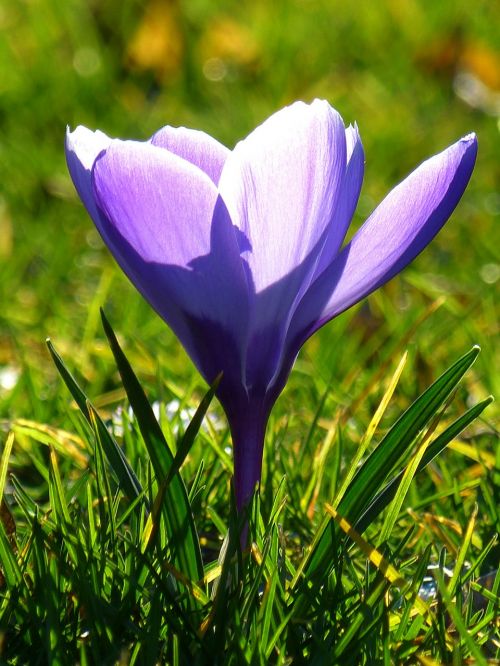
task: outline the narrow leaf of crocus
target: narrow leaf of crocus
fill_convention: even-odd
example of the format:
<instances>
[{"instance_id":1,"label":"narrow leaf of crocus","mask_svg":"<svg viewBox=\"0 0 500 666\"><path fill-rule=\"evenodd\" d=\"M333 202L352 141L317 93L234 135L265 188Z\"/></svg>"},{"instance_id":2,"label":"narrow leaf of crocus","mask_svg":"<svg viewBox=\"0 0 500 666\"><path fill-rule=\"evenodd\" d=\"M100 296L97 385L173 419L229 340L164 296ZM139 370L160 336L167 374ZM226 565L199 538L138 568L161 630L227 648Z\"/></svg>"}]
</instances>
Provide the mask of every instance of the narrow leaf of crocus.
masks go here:
<instances>
[{"instance_id":1,"label":"narrow leaf of crocus","mask_svg":"<svg viewBox=\"0 0 500 666\"><path fill-rule=\"evenodd\" d=\"M140 546L141 553L144 554L149 545L154 542L152 537L157 534L160 517L162 512L167 484L166 485L166 478L161 484L153 504L151 512L148 516L142 532Z\"/></svg>"},{"instance_id":2,"label":"narrow leaf of crocus","mask_svg":"<svg viewBox=\"0 0 500 666\"><path fill-rule=\"evenodd\" d=\"M107 458L113 470L116 475L121 488L127 497L131 499L136 498L144 494L140 483L125 457L124 453L110 434L100 416L95 411L95 416L102 444ZM71 394L90 426L92 426L91 418L88 407L89 402L87 397L70 372L57 352L49 339L47 339L47 346L58 371Z\"/></svg>"},{"instance_id":3,"label":"narrow leaf of crocus","mask_svg":"<svg viewBox=\"0 0 500 666\"><path fill-rule=\"evenodd\" d=\"M91 405L87 403L91 424L94 431L96 445L95 448L95 457L96 473L98 490L100 495L99 499L100 501L99 506L101 514L107 518L101 521L101 530L104 526L109 526L110 542L114 546L116 533L115 518L113 507L111 488L107 471L104 461L104 448L98 421L98 414ZM106 528L102 531L106 532Z\"/></svg>"},{"instance_id":4,"label":"narrow leaf of crocus","mask_svg":"<svg viewBox=\"0 0 500 666\"><path fill-rule=\"evenodd\" d=\"M473 577L477 577L477 574L483 570L483 564L487 559L492 549L496 547L499 537L499 536L496 532L488 543L482 549L478 556L474 560L470 567L466 572L462 572L461 581L462 585L466 585ZM496 572L496 582L494 581L491 591L495 598L495 600L498 604L497 593L500 586L500 567ZM494 608L490 607L486 612L490 612Z\"/></svg>"},{"instance_id":5,"label":"narrow leaf of crocus","mask_svg":"<svg viewBox=\"0 0 500 666\"><path fill-rule=\"evenodd\" d=\"M18 505L21 509L28 520L31 521L37 514L38 510L38 506L24 489L14 474L12 474L10 479L13 487L13 495Z\"/></svg>"},{"instance_id":6,"label":"narrow leaf of crocus","mask_svg":"<svg viewBox=\"0 0 500 666\"><path fill-rule=\"evenodd\" d=\"M453 441L466 427L476 419L493 400L492 395L470 409L445 429L441 434L437 436L427 448L417 469L417 473L423 469ZM404 472L402 471L388 483L380 493L373 500L356 524L356 529L362 533L368 526L386 507L393 498L402 479Z\"/></svg>"},{"instance_id":7,"label":"narrow leaf of crocus","mask_svg":"<svg viewBox=\"0 0 500 666\"><path fill-rule=\"evenodd\" d=\"M14 433L19 433L48 446L52 446L58 453L70 458L73 463L82 469L88 469L88 457L86 449L90 449L88 443L80 438L79 436L61 429L26 419L17 419L12 422L11 426Z\"/></svg>"},{"instance_id":8,"label":"narrow leaf of crocus","mask_svg":"<svg viewBox=\"0 0 500 666\"><path fill-rule=\"evenodd\" d=\"M402 456L412 445L416 436L451 393L462 377L475 360L480 348L476 346L457 361L408 408L358 471L338 507L339 512L353 524L357 522L366 507L373 498L378 489L391 472ZM314 540L314 545L306 556L307 562L304 566L306 578L320 573L324 575L331 567L331 555L333 544L333 535L328 526L329 521L324 518Z\"/></svg>"},{"instance_id":9,"label":"narrow leaf of crocus","mask_svg":"<svg viewBox=\"0 0 500 666\"><path fill-rule=\"evenodd\" d=\"M222 375L219 375L203 398L199 405L182 438L167 476L162 481L153 505L152 511L147 520L143 532L141 540L141 552L144 553L154 534L159 521L160 515L163 510L169 511L167 506L164 510L164 502L169 484L178 473L184 461L190 450L196 436L200 428L204 417L214 396L221 379Z\"/></svg>"},{"instance_id":10,"label":"narrow leaf of crocus","mask_svg":"<svg viewBox=\"0 0 500 666\"><path fill-rule=\"evenodd\" d=\"M226 524L224 520L217 512L214 507L208 504L206 509L209 517L212 521L215 527L218 531L221 537L224 539L226 538L228 529Z\"/></svg>"},{"instance_id":11,"label":"narrow leaf of crocus","mask_svg":"<svg viewBox=\"0 0 500 666\"><path fill-rule=\"evenodd\" d=\"M411 444L418 433L432 417L452 392L479 354L479 347L476 346L452 365L431 387L427 389L399 419L358 471L339 506L339 511L353 522L357 520L369 501L374 495L380 485L390 473Z\"/></svg>"},{"instance_id":12,"label":"narrow leaf of crocus","mask_svg":"<svg viewBox=\"0 0 500 666\"><path fill-rule=\"evenodd\" d=\"M391 533L394 526L397 520L405 498L409 490L412 481L421 463L423 457L429 445L431 436L438 424L444 412L445 407L440 413L438 413L428 429L420 440L418 447L415 453L404 471L402 478L394 497L388 510L377 540L377 545L384 543Z\"/></svg>"},{"instance_id":13,"label":"narrow leaf of crocus","mask_svg":"<svg viewBox=\"0 0 500 666\"><path fill-rule=\"evenodd\" d=\"M271 623L272 618L275 611L275 605L274 603L279 581L278 571L278 567L277 563L275 569L271 572L264 590L261 608L259 612L259 623L261 627L261 637L262 643L265 647L268 642ZM277 532L275 530L276 538L277 540Z\"/></svg>"},{"instance_id":14,"label":"narrow leaf of crocus","mask_svg":"<svg viewBox=\"0 0 500 666\"><path fill-rule=\"evenodd\" d=\"M303 464L307 453L309 453L312 442L317 430L318 422L323 412L323 410L327 400L331 393L331 388L335 378L335 371L332 372L320 398L317 402L317 405L313 417L310 421L310 424L306 435L299 450L297 463L299 467Z\"/></svg>"},{"instance_id":15,"label":"narrow leaf of crocus","mask_svg":"<svg viewBox=\"0 0 500 666\"><path fill-rule=\"evenodd\" d=\"M222 377L222 372L216 378L200 402L180 441L171 467L167 477L167 484L180 469L192 446L195 438L199 431L203 420L214 397L221 381Z\"/></svg>"},{"instance_id":16,"label":"narrow leaf of crocus","mask_svg":"<svg viewBox=\"0 0 500 666\"><path fill-rule=\"evenodd\" d=\"M276 629L267 647L265 654L266 659L270 659L275 648L281 636L289 626L292 617L294 612L293 607L284 617Z\"/></svg>"},{"instance_id":17,"label":"narrow leaf of crocus","mask_svg":"<svg viewBox=\"0 0 500 666\"><path fill-rule=\"evenodd\" d=\"M468 444L464 441L456 439L449 443L449 448L455 452L476 462L484 465L488 469L493 469L495 466L495 454L491 452L483 450L483 447L478 448L476 444ZM488 399L490 403L493 398L491 395Z\"/></svg>"},{"instance_id":18,"label":"narrow leaf of crocus","mask_svg":"<svg viewBox=\"0 0 500 666\"><path fill-rule=\"evenodd\" d=\"M334 644L332 658L332 663L337 664L353 662L352 657L358 655L360 651L358 639L363 632L363 629L366 624L366 613L359 612L354 614L350 622L348 622L344 632ZM381 576L376 578L371 586L367 585L367 589L363 596L363 606L367 609L375 609L383 599L390 587L390 583L385 577Z\"/></svg>"},{"instance_id":19,"label":"narrow leaf of crocus","mask_svg":"<svg viewBox=\"0 0 500 666\"><path fill-rule=\"evenodd\" d=\"M103 325L129 400L148 451L160 487L168 477L174 463L174 459L152 409L140 384L119 344L113 331L102 310L101 311ZM161 503L169 537L169 546L172 552L174 565L191 580L199 580L204 576L199 542L186 489L177 470L171 482L165 485L166 498Z\"/></svg>"},{"instance_id":20,"label":"narrow leaf of crocus","mask_svg":"<svg viewBox=\"0 0 500 666\"><path fill-rule=\"evenodd\" d=\"M63 666L63 661L61 653L62 640L58 593L59 573L54 565L55 558L46 556L46 548L43 531L38 519L34 519L31 530L32 534L32 550L33 572L35 583L35 587L39 592L38 598L35 603L43 609L45 627L43 644L47 663Z\"/></svg>"},{"instance_id":21,"label":"narrow leaf of crocus","mask_svg":"<svg viewBox=\"0 0 500 666\"><path fill-rule=\"evenodd\" d=\"M231 488L231 501L228 525L228 530L219 554L219 564L221 568L220 578L214 584L212 588L212 610L200 627L200 634L204 635L211 626L215 626L215 640L221 640L220 633L225 626L225 618L228 600L231 590L231 584L236 585L238 575L243 569L241 544L240 537L247 524L247 516L245 511L238 514L236 507L236 500L233 488Z\"/></svg>"},{"instance_id":22,"label":"narrow leaf of crocus","mask_svg":"<svg viewBox=\"0 0 500 666\"><path fill-rule=\"evenodd\" d=\"M89 538L89 542L91 549L93 549L97 540L98 530L96 529L96 525L94 517L94 500L92 492L92 483L87 483L86 487L87 509L87 521Z\"/></svg>"},{"instance_id":23,"label":"narrow leaf of crocus","mask_svg":"<svg viewBox=\"0 0 500 666\"><path fill-rule=\"evenodd\" d=\"M222 377L222 372L216 379L201 401L182 438L167 476L162 481L153 505L153 509L146 522L141 539L141 552L145 552L146 549L150 544L158 526L160 514L164 509L164 502L168 487L173 478L177 475L184 461L190 450L195 438L198 433L205 415L213 398ZM168 507L164 510L168 511Z\"/></svg>"},{"instance_id":24,"label":"narrow leaf of crocus","mask_svg":"<svg viewBox=\"0 0 500 666\"><path fill-rule=\"evenodd\" d=\"M256 543L252 543L250 547L250 552L257 565L257 571L253 571L253 578L246 591L246 597L240 611L243 622L248 622L251 614L251 609L258 597L258 591L265 573L268 555L271 544L271 540L267 540L263 551L261 552Z\"/></svg>"},{"instance_id":25,"label":"narrow leaf of crocus","mask_svg":"<svg viewBox=\"0 0 500 666\"><path fill-rule=\"evenodd\" d=\"M324 438L323 443L318 446L314 454L310 479L306 489L301 495L300 503L300 507L303 512L307 512L307 514L310 518L314 512L315 502L320 490L325 472L327 469L326 460L337 435L337 443L339 438L339 425L340 413L338 413L329 426Z\"/></svg>"},{"instance_id":26,"label":"narrow leaf of crocus","mask_svg":"<svg viewBox=\"0 0 500 666\"><path fill-rule=\"evenodd\" d=\"M209 603L210 599L198 584L189 579L181 572L175 568L172 564L167 561L162 563L166 570L179 582L185 586L192 597L205 606Z\"/></svg>"},{"instance_id":27,"label":"narrow leaf of crocus","mask_svg":"<svg viewBox=\"0 0 500 666\"><path fill-rule=\"evenodd\" d=\"M431 303L422 313L406 330L393 348L389 348L386 352L377 369L363 390L361 391L350 405L348 410L342 418L344 423L348 414L354 414L358 409L366 400L376 386L381 384L385 375L392 363L394 356L407 346L409 342L413 339L416 332L424 322L442 306L446 299L441 296ZM350 379L354 374L352 371L348 376L349 380L344 380L344 385L348 387Z\"/></svg>"}]
</instances>

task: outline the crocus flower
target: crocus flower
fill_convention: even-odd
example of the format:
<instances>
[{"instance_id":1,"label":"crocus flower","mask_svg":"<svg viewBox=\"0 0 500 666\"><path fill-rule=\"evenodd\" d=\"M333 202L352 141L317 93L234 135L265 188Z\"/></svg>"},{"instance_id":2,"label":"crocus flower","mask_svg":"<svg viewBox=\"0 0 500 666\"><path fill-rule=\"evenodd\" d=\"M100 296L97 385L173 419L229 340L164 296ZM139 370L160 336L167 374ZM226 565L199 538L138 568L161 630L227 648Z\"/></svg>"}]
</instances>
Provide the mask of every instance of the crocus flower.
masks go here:
<instances>
[{"instance_id":1,"label":"crocus flower","mask_svg":"<svg viewBox=\"0 0 500 666\"><path fill-rule=\"evenodd\" d=\"M470 179L478 146L474 135L466 136L422 164L388 194L346 246L342 246L359 197L364 168L364 154L357 127L346 127L340 115L325 101L315 100L310 106L299 101L274 114L231 151L204 132L166 126L144 142L118 140L80 126L66 137L67 164L77 191L104 240L127 276L176 334L206 381L211 383L221 370L224 374L217 393L228 419L234 445L235 489L239 508L247 502L260 478L264 437L270 410L282 390L301 346L317 329L391 279L421 252L451 215Z\"/></svg>"}]
</instances>

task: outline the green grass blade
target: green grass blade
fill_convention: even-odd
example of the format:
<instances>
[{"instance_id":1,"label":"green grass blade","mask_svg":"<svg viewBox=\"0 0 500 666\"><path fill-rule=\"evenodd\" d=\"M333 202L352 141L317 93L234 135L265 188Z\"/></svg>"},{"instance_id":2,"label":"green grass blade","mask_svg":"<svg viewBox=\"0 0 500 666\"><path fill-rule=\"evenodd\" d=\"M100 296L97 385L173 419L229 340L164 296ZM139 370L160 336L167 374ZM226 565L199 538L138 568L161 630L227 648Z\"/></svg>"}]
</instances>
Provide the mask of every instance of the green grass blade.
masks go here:
<instances>
[{"instance_id":1,"label":"green grass blade","mask_svg":"<svg viewBox=\"0 0 500 666\"><path fill-rule=\"evenodd\" d=\"M69 538L69 530L71 526L71 520L67 503L60 474L56 455L54 449L50 446L49 451L49 492L52 514L57 522L58 526L65 538L65 543L74 563L78 562L78 556Z\"/></svg>"},{"instance_id":2,"label":"green grass blade","mask_svg":"<svg viewBox=\"0 0 500 666\"><path fill-rule=\"evenodd\" d=\"M361 467L350 484L338 507L339 514L345 517L352 525L357 522L387 477L410 449L419 433L453 391L462 377L475 360L480 350L477 345L459 359L410 406L391 429ZM332 530L327 529L330 520L324 520L320 526L321 534L314 549L308 556L308 560L305 570L307 579L316 574L324 576L332 567L333 537Z\"/></svg>"},{"instance_id":3,"label":"green grass blade","mask_svg":"<svg viewBox=\"0 0 500 666\"><path fill-rule=\"evenodd\" d=\"M291 610L283 619L279 625L276 629L269 642L266 648L265 655L266 659L270 659L275 648L279 640L284 632L289 628L289 624L292 618L293 614L293 610Z\"/></svg>"},{"instance_id":4,"label":"green grass blade","mask_svg":"<svg viewBox=\"0 0 500 666\"><path fill-rule=\"evenodd\" d=\"M305 438L304 443L300 450L298 464L302 464L306 452L310 447L314 434L317 429L319 420L325 406L327 400L331 392L331 388L334 380L334 374L333 372L324 390L313 417L307 434Z\"/></svg>"},{"instance_id":5,"label":"green grass blade","mask_svg":"<svg viewBox=\"0 0 500 666\"><path fill-rule=\"evenodd\" d=\"M60 522L64 522L64 527L70 524L71 521L66 500L64 494L62 483L57 460L54 449L50 447L49 451L50 467L50 480L49 489L51 497L51 505Z\"/></svg>"},{"instance_id":6,"label":"green grass blade","mask_svg":"<svg viewBox=\"0 0 500 666\"><path fill-rule=\"evenodd\" d=\"M448 593L451 599L456 594L459 583L461 583L462 571L468 550L472 540L478 512L478 505L476 504L473 509L472 513L467 526L462 536L463 539L458 552L454 566L453 575L448 585Z\"/></svg>"},{"instance_id":7,"label":"green grass blade","mask_svg":"<svg viewBox=\"0 0 500 666\"><path fill-rule=\"evenodd\" d=\"M334 653L334 659L332 663L342 663L345 659L344 654L350 648L352 643L355 641L366 622L366 616L368 616L371 609L375 607L390 585L387 580L382 577L376 581L364 600L364 605L366 609L365 613L361 612L357 613L352 619L347 627L345 632L335 646Z\"/></svg>"},{"instance_id":8,"label":"green grass blade","mask_svg":"<svg viewBox=\"0 0 500 666\"><path fill-rule=\"evenodd\" d=\"M479 354L479 347L475 347L458 360L408 408L361 467L339 505L339 513L352 521L356 521L370 500L384 481L413 443L415 438L453 391L465 373L473 363Z\"/></svg>"},{"instance_id":9,"label":"green grass blade","mask_svg":"<svg viewBox=\"0 0 500 666\"><path fill-rule=\"evenodd\" d=\"M2 521L0 521L0 581L3 576L9 588L13 588L17 585L22 582L22 573L17 560L5 531Z\"/></svg>"},{"instance_id":10,"label":"green grass blade","mask_svg":"<svg viewBox=\"0 0 500 666\"><path fill-rule=\"evenodd\" d=\"M417 449L404 471L396 493L390 505L388 510L377 540L377 546L379 546L387 540L399 516L402 506L414 477L417 472L423 457L430 443L430 439L443 415L448 405L449 400L441 410L437 413L426 431L421 436L417 438L418 444Z\"/></svg>"},{"instance_id":11,"label":"green grass blade","mask_svg":"<svg viewBox=\"0 0 500 666\"><path fill-rule=\"evenodd\" d=\"M442 598L447 611L449 614L458 634L463 642L467 647L477 666L487 666L487 661L471 633L466 625L462 616L458 610L456 605L453 603L449 593L442 574L440 570L436 570L435 575ZM444 619L444 612L442 616Z\"/></svg>"},{"instance_id":12,"label":"green grass blade","mask_svg":"<svg viewBox=\"0 0 500 666\"><path fill-rule=\"evenodd\" d=\"M429 545L422 554L419 559L419 563L416 570L407 593L407 601L400 619L399 625L396 631L395 640L398 642L402 640L410 625L411 612L415 603L419 591L422 585L424 577L426 574L431 554L431 545Z\"/></svg>"},{"instance_id":13,"label":"green grass blade","mask_svg":"<svg viewBox=\"0 0 500 666\"><path fill-rule=\"evenodd\" d=\"M15 475L11 474L10 480L13 488L13 495L14 499L28 520L31 521L36 515L38 510L38 506L23 488L21 484Z\"/></svg>"},{"instance_id":14,"label":"green grass blade","mask_svg":"<svg viewBox=\"0 0 500 666\"><path fill-rule=\"evenodd\" d=\"M98 424L98 417L93 407L89 403L87 404L92 426L94 430L96 444L95 449L95 455L96 475L98 491L98 498L100 502L101 516L101 522L100 529L104 534L109 529L110 542L113 548L114 546L116 530L114 517L113 504L113 499L106 467L104 463L104 447Z\"/></svg>"},{"instance_id":15,"label":"green grass blade","mask_svg":"<svg viewBox=\"0 0 500 666\"><path fill-rule=\"evenodd\" d=\"M161 487L174 469L171 482L165 485L165 500L161 502L169 539L169 546L172 553L174 566L192 581L198 581L204 576L199 542L186 489L181 477L175 467L175 459L169 448L157 419L140 384L119 344L113 331L102 310L101 311L103 325L131 406L133 410L150 457L158 482ZM192 429L188 428L185 435L186 443L180 450L182 456L188 443L192 442L201 422L202 416L200 409L206 410L215 390L213 386L209 391L209 399L203 401L194 417L199 424L195 433L196 423Z\"/></svg>"},{"instance_id":16,"label":"green grass blade","mask_svg":"<svg viewBox=\"0 0 500 666\"><path fill-rule=\"evenodd\" d=\"M473 407L466 412L443 431L427 448L417 468L417 473L423 469L438 455L443 451L450 442L472 422L476 419L494 399L490 396ZM375 498L356 524L356 529L361 532L382 512L394 497L404 474L404 469L387 484L384 488Z\"/></svg>"},{"instance_id":17,"label":"green grass blade","mask_svg":"<svg viewBox=\"0 0 500 666\"><path fill-rule=\"evenodd\" d=\"M101 418L94 409L96 421L96 425L103 448L107 458L113 470L116 475L121 488L127 497L134 499L142 494L142 490L141 485L134 472L127 461L121 449L109 432ZM87 397L65 365L62 359L55 349L50 340L47 340L47 346L55 364L63 380L82 413L92 428L92 421L88 406L90 402Z\"/></svg>"},{"instance_id":18,"label":"green grass blade","mask_svg":"<svg viewBox=\"0 0 500 666\"><path fill-rule=\"evenodd\" d=\"M260 615L262 619L261 639L264 646L267 646L269 638L269 634L272 618L275 611L274 607L277 588L279 580L279 574L278 569L276 566L270 576L265 588L262 602L262 606Z\"/></svg>"},{"instance_id":19,"label":"green grass blade","mask_svg":"<svg viewBox=\"0 0 500 666\"><path fill-rule=\"evenodd\" d=\"M195 438L199 431L203 420L214 397L222 376L222 372L215 380L200 402L178 446L177 450L166 479L167 485L179 471L190 450Z\"/></svg>"},{"instance_id":20,"label":"green grass blade","mask_svg":"<svg viewBox=\"0 0 500 666\"><path fill-rule=\"evenodd\" d=\"M43 531L36 518L33 524L33 545L34 577L36 586L40 593L39 597L35 600L38 610L40 622L39 637L47 658L47 662L56 666L62 666L63 662L61 655L62 638L61 631L61 620L59 612L59 596L60 592L58 582L59 576L58 563L54 553L49 552L45 545Z\"/></svg>"},{"instance_id":21,"label":"green grass blade","mask_svg":"<svg viewBox=\"0 0 500 666\"><path fill-rule=\"evenodd\" d=\"M338 506L356 473L358 466L372 441L373 437L380 422L387 408L396 388L407 361L408 354L405 351L391 379L376 411L372 418L356 452L349 469L347 470L341 487L333 503L334 509Z\"/></svg>"},{"instance_id":22,"label":"green grass blade","mask_svg":"<svg viewBox=\"0 0 500 666\"><path fill-rule=\"evenodd\" d=\"M10 432L7 437L0 462L0 502L3 498L3 495L7 473L8 466L14 440L14 433Z\"/></svg>"}]
</instances>

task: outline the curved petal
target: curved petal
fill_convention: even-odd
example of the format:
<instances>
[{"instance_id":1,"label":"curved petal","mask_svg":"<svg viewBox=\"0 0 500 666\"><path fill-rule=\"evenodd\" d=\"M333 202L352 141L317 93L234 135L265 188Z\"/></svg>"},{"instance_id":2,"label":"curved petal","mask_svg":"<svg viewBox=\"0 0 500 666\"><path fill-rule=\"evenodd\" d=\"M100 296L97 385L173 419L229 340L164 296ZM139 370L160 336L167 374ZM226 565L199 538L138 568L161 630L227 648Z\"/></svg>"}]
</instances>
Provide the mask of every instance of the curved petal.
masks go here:
<instances>
[{"instance_id":1,"label":"curved petal","mask_svg":"<svg viewBox=\"0 0 500 666\"><path fill-rule=\"evenodd\" d=\"M215 185L218 184L225 161L230 153L229 149L212 137L204 132L181 127L166 126L154 134L150 141L154 145L168 150L196 166L206 173Z\"/></svg>"},{"instance_id":2,"label":"curved petal","mask_svg":"<svg viewBox=\"0 0 500 666\"><path fill-rule=\"evenodd\" d=\"M235 147L227 159L220 180L219 189L234 222L247 238L251 249L247 258L257 293L287 275L306 260L313 249L320 243L340 194L340 187L346 164L346 146L344 125L339 114L323 101L317 100L310 105L298 102L274 114Z\"/></svg>"},{"instance_id":3,"label":"curved petal","mask_svg":"<svg viewBox=\"0 0 500 666\"><path fill-rule=\"evenodd\" d=\"M239 247L247 263L248 284L255 295L252 303L247 360L247 384L249 388L259 383L263 391L273 375L281 354L284 337L295 306L311 282L337 205L343 195L341 187L346 167L346 138L344 125L340 115L325 102L317 100L310 105L298 102L274 114L236 146L226 160L219 184L219 191L227 206L232 219L247 243Z\"/></svg>"},{"instance_id":4,"label":"curved petal","mask_svg":"<svg viewBox=\"0 0 500 666\"><path fill-rule=\"evenodd\" d=\"M68 168L76 189L86 208L94 221L98 220L100 215L95 204L91 181L91 170L97 156L110 145L112 139L99 130L94 132L82 126L78 126L72 133L68 127L66 131L65 150Z\"/></svg>"},{"instance_id":5,"label":"curved petal","mask_svg":"<svg viewBox=\"0 0 500 666\"><path fill-rule=\"evenodd\" d=\"M389 193L331 265L311 287L298 307L289 332L290 355L294 356L300 346L312 333L329 320L369 294L396 275L422 251L443 226L457 205L471 176L477 153L477 141L475 135L471 134L458 141L447 149L424 162L401 183Z\"/></svg>"},{"instance_id":6,"label":"curved petal","mask_svg":"<svg viewBox=\"0 0 500 666\"><path fill-rule=\"evenodd\" d=\"M96 159L92 173L94 196L101 214L96 223L106 243L123 269L135 285L176 333L203 374L210 382L222 369L234 385L241 384L242 349L246 343L247 317L247 297L246 284L232 223L213 183L202 171L174 154L147 143L115 141Z\"/></svg>"},{"instance_id":7,"label":"curved petal","mask_svg":"<svg viewBox=\"0 0 500 666\"><path fill-rule=\"evenodd\" d=\"M364 173L364 152L357 125L346 128L347 165L342 182L342 194L336 205L329 225L327 238L314 274L316 279L331 263L338 253L341 247L353 216L357 205L362 185Z\"/></svg>"}]
</instances>

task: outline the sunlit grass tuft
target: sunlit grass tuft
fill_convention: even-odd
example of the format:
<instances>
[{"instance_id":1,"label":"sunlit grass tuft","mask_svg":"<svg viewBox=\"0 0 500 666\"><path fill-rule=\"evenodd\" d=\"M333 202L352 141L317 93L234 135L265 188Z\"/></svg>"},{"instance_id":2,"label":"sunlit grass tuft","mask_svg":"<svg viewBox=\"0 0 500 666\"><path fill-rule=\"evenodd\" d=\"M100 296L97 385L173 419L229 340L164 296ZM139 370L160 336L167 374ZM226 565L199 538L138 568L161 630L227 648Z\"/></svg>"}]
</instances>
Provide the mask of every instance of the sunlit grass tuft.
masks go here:
<instances>
[{"instance_id":1,"label":"sunlit grass tuft","mask_svg":"<svg viewBox=\"0 0 500 666\"><path fill-rule=\"evenodd\" d=\"M471 655L481 664L496 648L496 580L488 591L474 582L496 549L492 517L482 519L490 538L477 537L478 504L463 525L441 522L445 543L452 527L461 538L451 562L443 546L424 539L417 547L418 516L402 510L414 477L483 412L492 399L487 398L438 430L461 380L479 354L476 347L455 362L404 412L378 443L373 443L381 419L397 391L406 355L395 369L379 405L360 442L354 465L347 465L339 474L333 505L319 503L330 487L324 475L314 472L314 494L301 477L301 467L289 465L287 477L268 467L266 485L275 493L255 497L245 513L237 514L227 466L217 459L226 434L211 428L203 434L203 418L210 410L215 387L211 387L170 448L143 390L104 315L105 328L134 416L123 416L121 434L114 437L50 342L49 348L58 370L81 413L82 441L61 430L13 424L0 465L0 490L4 490L8 465L18 436L36 438L47 450L47 472L42 479L49 495L34 501L16 477L10 478L9 509L4 502L0 529L0 561L1 565L0 624L4 635L3 656L11 664L32 659L32 644L40 645L40 663L185 663L284 664L292 661L358 663L397 663L404 659L447 661ZM319 459L324 465L342 443L342 425L337 421L326 432ZM132 439L137 469L133 469L123 452ZM473 590L481 590L482 610L473 610ZM300 488L307 489L308 502L293 501ZM303 520L313 498L315 508L310 520ZM205 450L200 443L212 439L218 442ZM430 571L436 592L427 592ZM63 479L61 468L73 471Z\"/></svg>"}]
</instances>

